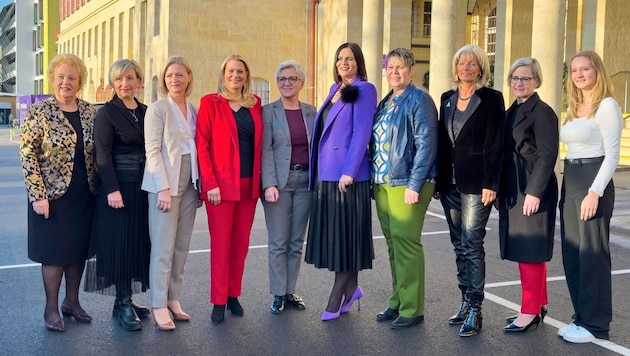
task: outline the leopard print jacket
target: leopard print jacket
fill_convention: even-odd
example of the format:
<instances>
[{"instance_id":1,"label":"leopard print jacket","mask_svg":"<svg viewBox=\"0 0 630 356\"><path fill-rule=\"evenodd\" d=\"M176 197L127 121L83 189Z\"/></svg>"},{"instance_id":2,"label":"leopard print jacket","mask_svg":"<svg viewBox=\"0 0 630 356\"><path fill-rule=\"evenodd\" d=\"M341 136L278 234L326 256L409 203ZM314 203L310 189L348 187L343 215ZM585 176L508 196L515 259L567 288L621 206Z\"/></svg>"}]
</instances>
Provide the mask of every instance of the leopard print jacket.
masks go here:
<instances>
[{"instance_id":1,"label":"leopard print jacket","mask_svg":"<svg viewBox=\"0 0 630 356\"><path fill-rule=\"evenodd\" d=\"M77 139L77 135L59 107L54 96L48 99L34 104L27 110L22 130L20 149L21 158L27 193L30 202L46 199L52 200L60 198L67 190L72 177L74 154ZM79 114L83 131L85 163L87 169L89 189L95 195L97 187L97 175L95 161L94 130L94 122L96 114L95 108L85 100L77 99Z\"/></svg>"}]
</instances>

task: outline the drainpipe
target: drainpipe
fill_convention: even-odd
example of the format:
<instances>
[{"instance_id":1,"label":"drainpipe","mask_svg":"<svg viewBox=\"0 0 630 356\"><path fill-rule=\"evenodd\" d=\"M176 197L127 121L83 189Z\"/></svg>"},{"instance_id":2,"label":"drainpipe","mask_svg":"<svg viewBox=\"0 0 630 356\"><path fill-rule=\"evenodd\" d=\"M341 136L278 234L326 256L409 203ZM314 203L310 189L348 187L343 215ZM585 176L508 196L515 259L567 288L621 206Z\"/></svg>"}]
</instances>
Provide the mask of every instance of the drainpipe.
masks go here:
<instances>
[{"instance_id":1,"label":"drainpipe","mask_svg":"<svg viewBox=\"0 0 630 356\"><path fill-rule=\"evenodd\" d=\"M316 15L317 6L320 2L320 0L311 0L310 5L310 15L309 38L309 84L308 89L309 93L308 103L315 106L315 49Z\"/></svg>"}]
</instances>

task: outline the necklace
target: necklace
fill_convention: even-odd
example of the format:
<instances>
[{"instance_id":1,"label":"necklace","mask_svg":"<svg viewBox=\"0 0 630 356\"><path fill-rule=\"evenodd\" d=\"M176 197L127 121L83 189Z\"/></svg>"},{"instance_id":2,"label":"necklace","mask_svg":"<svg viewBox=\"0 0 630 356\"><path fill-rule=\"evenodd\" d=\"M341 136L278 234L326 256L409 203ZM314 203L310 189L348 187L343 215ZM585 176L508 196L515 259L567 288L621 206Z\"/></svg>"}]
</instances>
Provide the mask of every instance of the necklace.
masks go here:
<instances>
[{"instance_id":1,"label":"necklace","mask_svg":"<svg viewBox=\"0 0 630 356\"><path fill-rule=\"evenodd\" d=\"M463 101L467 101L471 99L471 98L474 94L474 93L467 97L462 97L458 92L458 99Z\"/></svg>"},{"instance_id":2,"label":"necklace","mask_svg":"<svg viewBox=\"0 0 630 356\"><path fill-rule=\"evenodd\" d=\"M128 110L134 119L134 120L137 124L139 121L139 120L135 113L136 111L136 109L130 110L128 108Z\"/></svg>"}]
</instances>

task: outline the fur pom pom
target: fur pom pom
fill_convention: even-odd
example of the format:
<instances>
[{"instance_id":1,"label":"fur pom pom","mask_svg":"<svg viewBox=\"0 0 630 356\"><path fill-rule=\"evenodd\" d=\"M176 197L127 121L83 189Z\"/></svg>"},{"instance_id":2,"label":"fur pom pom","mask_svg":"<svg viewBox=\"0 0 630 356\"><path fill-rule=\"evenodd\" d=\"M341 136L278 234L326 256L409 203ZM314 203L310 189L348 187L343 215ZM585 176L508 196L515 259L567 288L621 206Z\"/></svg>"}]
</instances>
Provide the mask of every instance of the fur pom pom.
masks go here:
<instances>
[{"instance_id":1,"label":"fur pom pom","mask_svg":"<svg viewBox=\"0 0 630 356\"><path fill-rule=\"evenodd\" d=\"M358 86L351 85L347 85L343 88L342 88L340 92L341 96L341 100L345 103L354 103L358 98L359 94L359 90Z\"/></svg>"}]
</instances>

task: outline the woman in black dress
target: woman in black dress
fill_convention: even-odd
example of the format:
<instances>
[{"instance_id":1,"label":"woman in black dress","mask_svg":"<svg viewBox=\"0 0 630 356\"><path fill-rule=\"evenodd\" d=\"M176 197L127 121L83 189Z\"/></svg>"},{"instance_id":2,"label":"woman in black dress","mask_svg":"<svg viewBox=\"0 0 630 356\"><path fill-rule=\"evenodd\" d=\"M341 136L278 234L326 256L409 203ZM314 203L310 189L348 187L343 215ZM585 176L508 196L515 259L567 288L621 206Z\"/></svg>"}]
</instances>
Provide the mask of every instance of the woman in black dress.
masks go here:
<instances>
[{"instance_id":1,"label":"woman in black dress","mask_svg":"<svg viewBox=\"0 0 630 356\"><path fill-rule=\"evenodd\" d=\"M53 331L65 331L65 325L59 314L58 296L62 277L65 276L66 295L60 309L64 316L72 316L76 321L88 322L92 319L81 307L78 297L79 286L88 252L89 237L94 206L94 194L96 190L96 172L94 152L93 129L96 109L90 104L76 97L86 80L87 70L80 58L71 54L60 54L53 58L49 66L48 75L54 89L54 96L31 106L26 113L21 139L20 151L28 199L32 206L28 211L28 253L30 260L42 263L42 274L46 296L46 305L44 316L46 329Z\"/></svg>"},{"instance_id":2,"label":"woman in black dress","mask_svg":"<svg viewBox=\"0 0 630 356\"><path fill-rule=\"evenodd\" d=\"M150 249L150 242L148 228L148 206L147 193L140 189L143 174L145 159L143 126L146 106L133 97L142 84L143 76L139 64L132 60L123 59L114 62L109 72L109 82L115 92L115 96L99 110L95 122L96 163L98 168L100 183L93 222L90 252L96 254L96 263L89 263L86 272L86 290L116 296L113 313L123 328L129 330L137 330L142 328L141 318L147 317L150 313L149 309L135 304L131 298L132 293L143 292L148 288L148 276Z\"/></svg>"}]
</instances>

